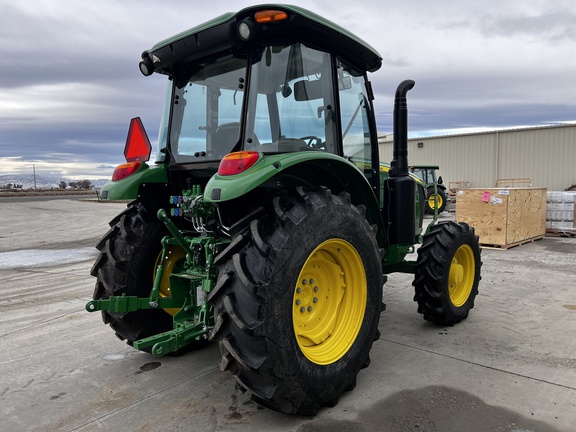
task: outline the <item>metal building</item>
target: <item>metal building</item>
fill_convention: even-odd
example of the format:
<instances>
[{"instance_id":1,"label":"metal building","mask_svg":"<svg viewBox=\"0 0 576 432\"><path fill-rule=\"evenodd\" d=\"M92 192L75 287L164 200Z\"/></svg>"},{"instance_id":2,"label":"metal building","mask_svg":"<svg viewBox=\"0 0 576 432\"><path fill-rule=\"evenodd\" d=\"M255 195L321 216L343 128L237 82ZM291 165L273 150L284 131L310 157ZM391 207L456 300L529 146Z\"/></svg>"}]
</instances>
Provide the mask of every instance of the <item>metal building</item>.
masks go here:
<instances>
[{"instance_id":1,"label":"metal building","mask_svg":"<svg viewBox=\"0 0 576 432\"><path fill-rule=\"evenodd\" d=\"M442 176L446 186L451 182L468 181L473 188L494 187L497 179L510 179L529 178L533 187L545 187L550 191L561 191L576 184L576 124L559 125L512 129L484 132L408 139L409 164L431 164L440 166L438 174ZM380 160L389 163L392 159L392 135L379 136Z\"/></svg>"}]
</instances>

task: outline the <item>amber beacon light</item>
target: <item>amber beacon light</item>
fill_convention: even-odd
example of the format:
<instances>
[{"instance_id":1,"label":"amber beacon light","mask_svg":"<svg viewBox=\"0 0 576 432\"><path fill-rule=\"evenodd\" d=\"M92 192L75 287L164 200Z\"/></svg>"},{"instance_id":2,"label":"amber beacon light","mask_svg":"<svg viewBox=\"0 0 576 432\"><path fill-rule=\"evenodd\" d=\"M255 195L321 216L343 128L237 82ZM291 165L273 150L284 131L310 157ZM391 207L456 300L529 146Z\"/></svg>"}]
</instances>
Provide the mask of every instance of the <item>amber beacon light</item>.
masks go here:
<instances>
[{"instance_id":1,"label":"amber beacon light","mask_svg":"<svg viewBox=\"0 0 576 432\"><path fill-rule=\"evenodd\" d=\"M278 10L263 10L255 13L254 17L257 23L261 24L275 22L284 20L288 18L288 16L286 12Z\"/></svg>"}]
</instances>

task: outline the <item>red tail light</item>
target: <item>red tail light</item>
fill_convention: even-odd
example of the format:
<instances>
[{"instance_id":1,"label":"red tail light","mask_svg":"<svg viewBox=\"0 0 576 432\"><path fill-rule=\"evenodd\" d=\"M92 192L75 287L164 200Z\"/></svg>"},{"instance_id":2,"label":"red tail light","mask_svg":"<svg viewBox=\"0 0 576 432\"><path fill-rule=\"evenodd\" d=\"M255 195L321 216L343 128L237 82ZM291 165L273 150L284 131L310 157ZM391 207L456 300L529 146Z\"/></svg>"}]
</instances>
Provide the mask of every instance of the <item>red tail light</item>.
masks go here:
<instances>
[{"instance_id":1,"label":"red tail light","mask_svg":"<svg viewBox=\"0 0 576 432\"><path fill-rule=\"evenodd\" d=\"M228 154L221 161L218 170L218 174L224 176L234 175L243 172L255 164L259 158L259 153L252 151L241 151Z\"/></svg>"},{"instance_id":2,"label":"red tail light","mask_svg":"<svg viewBox=\"0 0 576 432\"><path fill-rule=\"evenodd\" d=\"M116 167L113 173L112 177L112 181L121 180L129 176L138 171L141 166L141 162L127 162L129 163L122 164Z\"/></svg>"},{"instance_id":3,"label":"red tail light","mask_svg":"<svg viewBox=\"0 0 576 432\"><path fill-rule=\"evenodd\" d=\"M131 119L127 138L124 151L124 155L127 162L144 162L149 160L152 148L146 132L140 118L136 116L136 118Z\"/></svg>"}]
</instances>

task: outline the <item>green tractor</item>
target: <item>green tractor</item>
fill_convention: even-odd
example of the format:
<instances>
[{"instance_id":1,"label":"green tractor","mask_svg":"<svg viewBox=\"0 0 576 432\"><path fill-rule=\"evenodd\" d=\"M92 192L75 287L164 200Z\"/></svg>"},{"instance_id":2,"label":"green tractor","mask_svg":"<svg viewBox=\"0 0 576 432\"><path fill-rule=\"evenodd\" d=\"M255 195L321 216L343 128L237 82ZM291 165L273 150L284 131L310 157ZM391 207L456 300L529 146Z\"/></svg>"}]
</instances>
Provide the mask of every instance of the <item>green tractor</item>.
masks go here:
<instances>
[{"instance_id":1,"label":"green tractor","mask_svg":"<svg viewBox=\"0 0 576 432\"><path fill-rule=\"evenodd\" d=\"M410 165L410 172L423 181L426 194L426 198L425 213L430 214L441 214L446 208L447 203L446 188L443 184L442 176L436 178L436 171L440 167L436 165Z\"/></svg>"},{"instance_id":2,"label":"green tractor","mask_svg":"<svg viewBox=\"0 0 576 432\"><path fill-rule=\"evenodd\" d=\"M93 298L86 306L87 311L99 311L118 337L137 349L159 356L216 342L221 353L220 370L228 370L257 403L280 412L313 416L323 406L334 406L342 393L354 388L358 372L369 364L372 343L379 338L379 319L383 309L383 286L390 272L414 273L415 300L424 319L449 326L467 317L477 295L481 264L479 244L473 228L463 223L449 222L422 227L426 198L422 183L409 173L407 154L407 94L415 82L403 81L396 90L394 114L394 155L390 166L380 164L371 84L366 74L381 68L381 57L371 46L341 27L297 6L255 6L223 15L159 43L143 53L140 69L145 76L157 73L168 77L165 107L159 134L159 151L153 166L147 163L152 148L140 119L132 119L125 150L127 163L115 168L112 181L103 187L101 195L104 200L132 200L125 210L110 222L111 229L96 246L101 252L91 271L97 280ZM405 259L420 244L415 262Z\"/></svg>"}]
</instances>

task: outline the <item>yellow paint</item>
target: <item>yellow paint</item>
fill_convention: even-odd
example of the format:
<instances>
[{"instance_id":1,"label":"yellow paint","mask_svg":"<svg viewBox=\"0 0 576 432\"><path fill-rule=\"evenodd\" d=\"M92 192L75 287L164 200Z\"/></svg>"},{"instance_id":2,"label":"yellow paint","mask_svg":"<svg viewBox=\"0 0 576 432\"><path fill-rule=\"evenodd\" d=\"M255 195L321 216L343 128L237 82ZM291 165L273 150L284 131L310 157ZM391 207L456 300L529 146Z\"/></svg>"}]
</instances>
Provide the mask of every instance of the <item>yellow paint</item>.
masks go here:
<instances>
[{"instance_id":1,"label":"yellow paint","mask_svg":"<svg viewBox=\"0 0 576 432\"><path fill-rule=\"evenodd\" d=\"M153 282L156 275L157 268L161 261L164 267L164 269L160 285L159 296L162 297L171 297L170 276L174 271L175 266L182 262L186 258L186 254L182 248L173 245L169 247L167 255L162 258L162 250L157 259L153 276ZM173 316L180 311L180 308L166 308L165 311Z\"/></svg>"},{"instance_id":2,"label":"yellow paint","mask_svg":"<svg viewBox=\"0 0 576 432\"><path fill-rule=\"evenodd\" d=\"M322 243L312 251L301 270L294 291L292 313L295 336L302 353L315 364L326 365L336 362L346 354L358 336L364 317L367 299L367 280L362 260L356 249L349 243L340 239L331 239Z\"/></svg>"},{"instance_id":3,"label":"yellow paint","mask_svg":"<svg viewBox=\"0 0 576 432\"><path fill-rule=\"evenodd\" d=\"M452 302L456 307L460 307L465 304L469 297L474 283L475 273L475 266L474 253L469 245L463 244L456 252L451 263L449 275L449 295Z\"/></svg>"}]
</instances>

